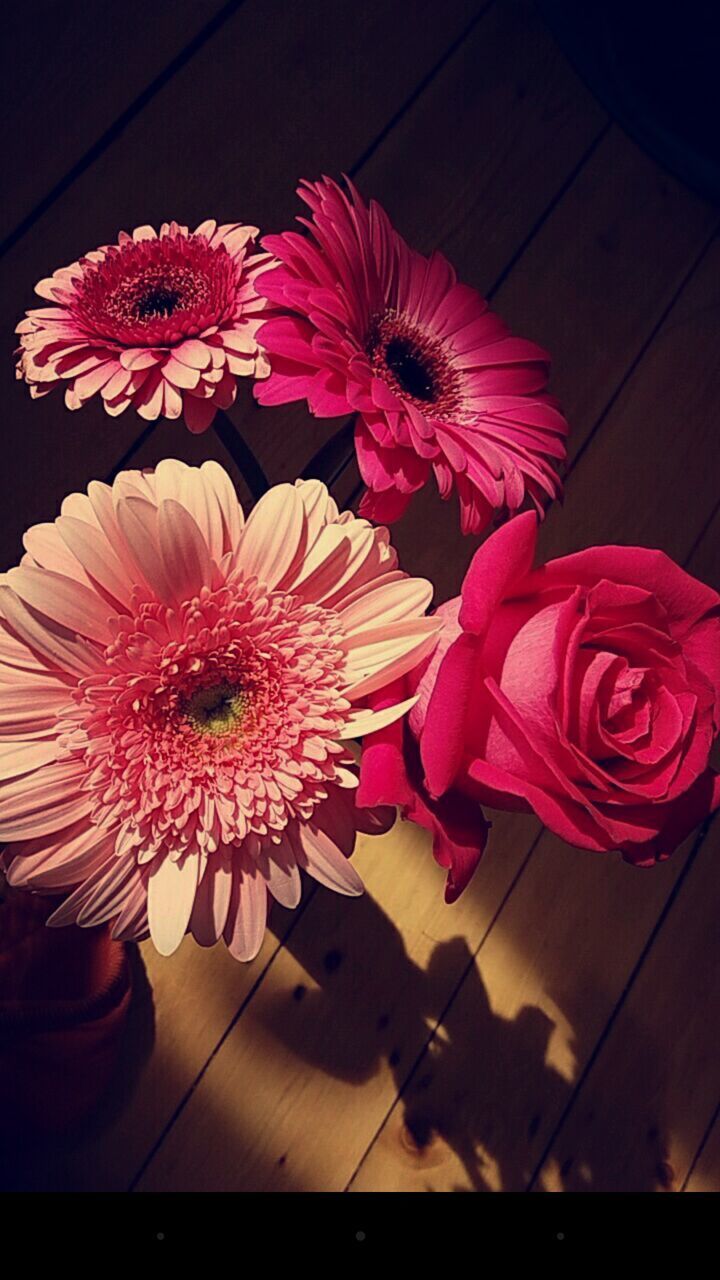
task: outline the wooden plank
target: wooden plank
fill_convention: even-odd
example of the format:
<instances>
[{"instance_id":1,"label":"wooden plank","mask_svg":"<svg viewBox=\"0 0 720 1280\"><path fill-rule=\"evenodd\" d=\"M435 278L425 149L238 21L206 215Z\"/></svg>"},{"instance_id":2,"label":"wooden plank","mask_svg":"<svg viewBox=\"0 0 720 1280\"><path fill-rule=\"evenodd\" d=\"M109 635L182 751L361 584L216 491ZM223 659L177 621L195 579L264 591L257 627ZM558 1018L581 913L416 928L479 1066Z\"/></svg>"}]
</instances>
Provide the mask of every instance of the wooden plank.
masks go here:
<instances>
[{"instance_id":1,"label":"wooden plank","mask_svg":"<svg viewBox=\"0 0 720 1280\"><path fill-rule=\"evenodd\" d=\"M361 842L354 856L369 892L351 903L325 893L317 894L285 940L243 1016L202 1076L197 1088L138 1185L138 1190L342 1190L412 1061L413 1044L422 1044L442 1007L438 990L446 973L431 974L434 952L446 951L449 959L457 959L457 936L470 934L484 906L474 888L458 905L458 911L439 913L429 922L428 901L441 899L442 879L417 831L406 825L381 839ZM312 911L313 927L304 926Z\"/></svg>"},{"instance_id":2,"label":"wooden plank","mask_svg":"<svg viewBox=\"0 0 720 1280\"><path fill-rule=\"evenodd\" d=\"M637 958L697 839L692 836L672 860L646 876L611 859L583 857L546 832L442 1021L441 1033L420 1060L406 1089L352 1182L351 1190L525 1190L556 1123L573 1099L576 1079L590 1057ZM707 1031L720 996L717 981L717 893L709 880L717 863L718 824L702 849L708 917L695 923L696 906L683 910L681 931L691 962L675 951L678 929L674 929L627 1016L617 1023L611 1069L584 1087L572 1112L578 1121L553 1153L540 1190L651 1190L682 1177L711 1103L716 1101L718 1078L715 1055L708 1056ZM680 1155L676 1130L679 1115L696 1129ZM690 1109L687 1101L703 1073ZM699 569L699 553L689 567Z\"/></svg>"},{"instance_id":3,"label":"wooden plank","mask_svg":"<svg viewBox=\"0 0 720 1280\"><path fill-rule=\"evenodd\" d=\"M634 953L641 931L648 933L681 867L681 856L644 889L614 862L588 861L578 873L578 856L545 834L494 929L471 965L431 1047L423 1054L406 1089L350 1184L353 1191L466 1190L520 1191L526 1188L553 1123L572 1097L573 1080L594 1045L626 975L627 956ZM599 918L603 923L609 956L601 955L597 937ZM618 902L624 913L617 919Z\"/></svg>"},{"instance_id":4,"label":"wooden plank","mask_svg":"<svg viewBox=\"0 0 720 1280\"><path fill-rule=\"evenodd\" d=\"M0 288L9 322L33 304L32 287L37 280L98 244L114 241L119 228L176 217L193 226L211 214L221 221L244 217L268 229L288 224L295 207L294 186L299 173L339 172L364 152L441 56L483 7L482 0L448 0L441 10L430 0L401 0L390 9L382 0L352 6L324 0L301 6L290 0L248 0L167 85L0 263ZM114 421L94 402L72 415L64 408L60 391L33 403L23 385L15 381L11 359L0 362L0 388L12 425L14 466L0 474L0 503L4 514L0 551L2 567L17 561L22 532L29 524L48 519L66 493L108 473L115 461L142 436L145 423L130 412ZM51 455L53 467L36 466ZM362 112L351 106L362 99ZM249 403L250 388L241 390Z\"/></svg>"},{"instance_id":5,"label":"wooden plank","mask_svg":"<svg viewBox=\"0 0 720 1280\"><path fill-rule=\"evenodd\" d=\"M715 1031L720 1017L719 945L717 924L720 899L717 870L720 853L720 823L714 823L589 1073L574 1098L571 1109L545 1161L536 1188L540 1191L680 1191L718 1100L720 1077Z\"/></svg>"},{"instance_id":6,"label":"wooden plank","mask_svg":"<svg viewBox=\"0 0 720 1280\"><path fill-rule=\"evenodd\" d=\"M411 243L426 251L449 238L448 247L461 274L486 292L552 199L553 195L605 124L605 116L580 85L528 0L514 0L492 9L433 80L429 88L354 176L363 190L386 204L393 218ZM259 409L243 394L229 414L274 482L294 478L339 427L339 420L313 420L303 404ZM408 158L422 156L422 181L398 183L398 173L413 166ZM347 474L337 492L341 502L349 493L355 480ZM484 144L476 162L468 167L467 159L481 138Z\"/></svg>"},{"instance_id":7,"label":"wooden plank","mask_svg":"<svg viewBox=\"0 0 720 1280\"><path fill-rule=\"evenodd\" d=\"M92 6L80 0L27 0L21 5L9 6L4 13L0 73L4 101L0 132L0 158L3 173L13 178L5 184L0 219L0 241L9 236L147 88L224 8L224 0L158 0L150 7L142 0L128 0L121 6Z\"/></svg>"},{"instance_id":8,"label":"wooden plank","mask_svg":"<svg viewBox=\"0 0 720 1280\"><path fill-rule=\"evenodd\" d=\"M697 546L693 549L692 558L693 573L720 592L720 501L717 507L698 541Z\"/></svg>"},{"instance_id":9,"label":"wooden plank","mask_svg":"<svg viewBox=\"0 0 720 1280\"><path fill-rule=\"evenodd\" d=\"M564 506L551 512L540 533L541 553L544 559L590 543L634 540L641 545L659 546L681 563L714 511L718 493L718 471L712 403L720 391L720 371L708 359L708 347L714 340L714 330L706 320L720 304L720 242L715 240L670 312L637 371L591 443L569 483ZM677 376L681 366L688 370L690 362L694 371L690 382Z\"/></svg>"},{"instance_id":10,"label":"wooden plank","mask_svg":"<svg viewBox=\"0 0 720 1280\"><path fill-rule=\"evenodd\" d=\"M253 965L239 966L224 949L203 950L186 938L172 960L164 960L145 944L141 946L131 1013L114 1084L101 1111L93 1118L92 1129L66 1141L48 1142L40 1151L20 1147L5 1156L12 1165L12 1189L32 1191L113 1191L126 1190L131 1176L166 1123L171 1119L176 1101L193 1080L199 1063L207 1060L218 1042L218 1028L228 1027L273 951L273 938L269 938ZM163 990L163 999L157 1000L155 989ZM177 1017L178 1008L183 1010L182 1020Z\"/></svg>"},{"instance_id":11,"label":"wooden plank","mask_svg":"<svg viewBox=\"0 0 720 1280\"><path fill-rule=\"evenodd\" d=\"M567 1100L578 1064L586 1061L636 957L683 867L683 852L645 877L616 857L586 858L546 833L503 907L503 900L526 856L536 827L527 816L502 815L496 823L493 848L466 894L448 911L441 899L441 873L432 864L424 835L406 826L361 848L357 861L370 897L351 907L318 893L289 937L239 1023L213 1060L140 1183L141 1190L283 1189L288 1178L305 1189L339 1190L350 1177L455 986L469 973L445 1029L413 1078L428 1096L412 1137L398 1105L352 1185L357 1190L445 1189L457 1185L523 1185ZM542 535L548 555L594 540L640 539L665 546L680 559L689 550L716 496L712 476L707 474L708 434L720 376L712 357L714 336L703 320L720 302L719 245L714 247L673 308L663 328L576 468L564 512L551 516ZM254 1126L251 1144L207 1140L205 1101L231 1124L250 1111ZM605 488L621 457L641 497L636 503ZM680 367L693 393L683 405L684 436L677 433L681 392L670 375ZM502 1169L490 1168L494 1124L505 1125ZM545 1111L531 1110L518 1084L536 1078ZM506 1095L506 1119L493 1120L493 1106L511 1078L518 1086ZM693 497L685 519L668 528L667 511L683 505L686 493ZM466 1147L467 1132L484 1144L486 1169ZM281 1106L264 1084L269 1070L283 1085ZM310 991L294 1010L294 992L300 984ZM477 1070L468 1078L468 1054L476 1054ZM471 960L484 938L477 970ZM523 1045L533 1066L523 1068ZM697 442L689 459L685 441Z\"/></svg>"},{"instance_id":12,"label":"wooden plank","mask_svg":"<svg viewBox=\"0 0 720 1280\"><path fill-rule=\"evenodd\" d=\"M716 1192L720 1190L720 1116L716 1116L712 1128L692 1170L684 1190L688 1192Z\"/></svg>"}]
</instances>

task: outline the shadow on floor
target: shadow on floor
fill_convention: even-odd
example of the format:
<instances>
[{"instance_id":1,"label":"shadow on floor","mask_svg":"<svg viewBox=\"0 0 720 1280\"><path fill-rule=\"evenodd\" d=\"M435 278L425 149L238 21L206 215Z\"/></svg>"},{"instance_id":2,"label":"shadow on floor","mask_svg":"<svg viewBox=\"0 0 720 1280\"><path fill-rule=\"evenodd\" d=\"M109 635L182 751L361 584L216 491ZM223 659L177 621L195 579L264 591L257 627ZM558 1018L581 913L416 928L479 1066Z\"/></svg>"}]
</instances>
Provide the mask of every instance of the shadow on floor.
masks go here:
<instances>
[{"instance_id":1,"label":"shadow on floor","mask_svg":"<svg viewBox=\"0 0 720 1280\"><path fill-rule=\"evenodd\" d=\"M448 1146L461 1163L469 1184L455 1189L520 1191L529 1186L554 1127L573 1097L575 1084L548 1063L548 1049L555 1023L541 1010L527 1004L511 1020L494 1014L479 970L463 937L437 943L425 972L408 957L399 931L372 898L366 895L355 903L346 953L335 947L319 952L316 938L301 928L294 929L284 944L317 986L298 985L292 992L248 1011L300 1058L341 1081L361 1085L388 1064L401 1097L403 1161L420 1170L446 1162ZM580 1150L556 1174L561 1189L588 1190L608 1180L601 1167L603 1154L594 1140L592 1160ZM656 1190L665 1152L662 1125L656 1116L650 1131L647 1176L631 1190ZM419 1062L414 1060L464 973L463 995L453 1003L432 1048ZM570 1045L584 1062L593 1046Z\"/></svg>"},{"instance_id":2,"label":"shadow on floor","mask_svg":"<svg viewBox=\"0 0 720 1280\"><path fill-rule=\"evenodd\" d=\"M253 1000L243 1016L248 1037L256 1020L303 1062L350 1085L362 1086L387 1067L393 1075L402 1122L395 1111L381 1140L400 1141L395 1165L415 1172L402 1187L420 1181L423 1189L434 1190L434 1170L448 1163L448 1148L463 1168L464 1179L452 1174L453 1190L523 1190L529 1185L557 1122L572 1099L575 1085L547 1061L554 1024L544 1011L526 1004L510 1019L494 1013L481 974L463 937L436 943L425 971L409 959L399 930L368 894L351 904L331 894L324 901L322 936L329 944L319 947L317 931L296 927L283 944L310 978L273 998ZM134 1125L132 1100L136 1083L155 1046L153 1000L139 953L133 948L135 986L130 1021L112 1086L104 1102L81 1131L64 1141L4 1153L0 1183L3 1190L89 1190L87 1171L78 1178L72 1154L99 1137L114 1125L128 1134ZM561 1144L555 1183L564 1190L657 1190L667 1172L662 1097L649 1100L644 1158L633 1166L632 1185L619 1185L616 1154L593 1119L592 1076L583 1094L583 1123L574 1126L573 1150ZM249 1111L247 1130L214 1106L212 1094L203 1100L201 1157L210 1152L208 1172L193 1168L178 1151L152 1190L196 1190L209 1177L215 1189L232 1190L258 1142ZM257 1163L258 1186L301 1191L283 1157L273 1153ZM657 1060L658 1050L635 1032L627 1053L635 1065ZM416 1059L464 975L462 994L453 1002L429 1053ZM607 1123L610 1134L623 1127L623 1097L618 1097L617 1120ZM173 1088L173 1062L163 1076L170 1096L183 1092ZM569 1047L585 1062L594 1046L575 1044ZM597 1098L597 1113L604 1117L612 1100ZM446 1170L441 1177L443 1190L449 1184Z\"/></svg>"}]
</instances>

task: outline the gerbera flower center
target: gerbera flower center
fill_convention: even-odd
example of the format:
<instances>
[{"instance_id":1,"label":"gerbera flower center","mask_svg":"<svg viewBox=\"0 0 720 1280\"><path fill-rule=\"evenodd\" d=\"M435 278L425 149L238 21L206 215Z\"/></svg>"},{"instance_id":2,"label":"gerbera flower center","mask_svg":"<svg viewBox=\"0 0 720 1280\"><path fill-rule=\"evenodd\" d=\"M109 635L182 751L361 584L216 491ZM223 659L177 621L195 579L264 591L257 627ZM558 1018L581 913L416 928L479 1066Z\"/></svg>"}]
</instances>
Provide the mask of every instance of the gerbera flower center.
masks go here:
<instances>
[{"instance_id":1,"label":"gerbera flower center","mask_svg":"<svg viewBox=\"0 0 720 1280\"><path fill-rule=\"evenodd\" d=\"M373 319L366 345L366 350L375 373L380 377L402 398L416 402L425 409L432 406L434 416L442 416L455 408L458 402L458 379L439 339L411 323L404 315L389 309L382 315Z\"/></svg>"},{"instance_id":2,"label":"gerbera flower center","mask_svg":"<svg viewBox=\"0 0 720 1280\"><path fill-rule=\"evenodd\" d=\"M83 277L78 286L73 308L77 318L94 333L125 345L168 346L201 334L211 325L220 325L233 314L239 279L239 269L224 248L213 249L203 236L166 236L157 239L126 243L109 251L102 262L83 261Z\"/></svg>"},{"instance_id":3,"label":"gerbera flower center","mask_svg":"<svg viewBox=\"0 0 720 1280\"><path fill-rule=\"evenodd\" d=\"M240 686L225 680L205 688L200 688L181 704L181 712L194 728L202 733L221 736L240 728L247 706L247 698Z\"/></svg>"},{"instance_id":4,"label":"gerbera flower center","mask_svg":"<svg viewBox=\"0 0 720 1280\"><path fill-rule=\"evenodd\" d=\"M118 618L117 635L105 652L105 669L78 689L75 712L67 720L67 749L86 751L92 774L93 822L102 825L111 813L135 832L145 851L193 843L209 848L240 843L250 831L262 836L279 831L327 798L326 784L334 778L334 758L343 751L333 740L344 723L349 704L342 695L347 657L341 645L342 623L332 611L239 579L211 593L207 588L176 610L155 602L138 603L131 616Z\"/></svg>"},{"instance_id":5,"label":"gerbera flower center","mask_svg":"<svg viewBox=\"0 0 720 1280\"><path fill-rule=\"evenodd\" d=\"M397 337L387 343L385 350L385 359L388 369L395 376L401 387L410 397L431 402L435 397L435 388L431 370L423 359L421 353L417 352L407 340Z\"/></svg>"},{"instance_id":6,"label":"gerbera flower center","mask_svg":"<svg viewBox=\"0 0 720 1280\"><path fill-rule=\"evenodd\" d=\"M210 294L210 283L202 274L185 267L173 266L166 269L147 271L134 278L123 279L106 297L104 307L106 315L121 322L149 324L156 320L170 318L177 312L188 312L198 305L208 301Z\"/></svg>"},{"instance_id":7,"label":"gerbera flower center","mask_svg":"<svg viewBox=\"0 0 720 1280\"><path fill-rule=\"evenodd\" d=\"M138 299L135 309L136 318L141 319L155 318L159 316L171 316L175 310L180 300L180 294L176 290L161 285L150 289Z\"/></svg>"}]
</instances>

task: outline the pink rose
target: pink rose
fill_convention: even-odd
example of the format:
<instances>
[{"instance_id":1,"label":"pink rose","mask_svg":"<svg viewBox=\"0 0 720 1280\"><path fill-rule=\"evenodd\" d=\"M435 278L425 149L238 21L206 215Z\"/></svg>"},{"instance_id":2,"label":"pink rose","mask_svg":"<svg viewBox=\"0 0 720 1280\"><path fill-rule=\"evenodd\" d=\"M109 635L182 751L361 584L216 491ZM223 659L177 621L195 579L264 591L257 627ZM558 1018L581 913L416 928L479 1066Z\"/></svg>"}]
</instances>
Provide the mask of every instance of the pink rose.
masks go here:
<instances>
[{"instance_id":1,"label":"pink rose","mask_svg":"<svg viewBox=\"0 0 720 1280\"><path fill-rule=\"evenodd\" d=\"M720 804L719 777L707 762L720 725L720 597L657 550L617 546L594 547L531 570L538 527L534 512L508 521L476 552L459 597L440 609L447 622L432 660L406 680L420 695L404 729L396 724L366 740L358 803L394 802L402 806L404 815L433 831L435 858L450 870L445 898L452 902L466 885L481 854L487 829L480 805L535 812L547 827L575 846L599 851L620 850L628 861L643 867L668 857L693 828Z\"/></svg>"}]
</instances>

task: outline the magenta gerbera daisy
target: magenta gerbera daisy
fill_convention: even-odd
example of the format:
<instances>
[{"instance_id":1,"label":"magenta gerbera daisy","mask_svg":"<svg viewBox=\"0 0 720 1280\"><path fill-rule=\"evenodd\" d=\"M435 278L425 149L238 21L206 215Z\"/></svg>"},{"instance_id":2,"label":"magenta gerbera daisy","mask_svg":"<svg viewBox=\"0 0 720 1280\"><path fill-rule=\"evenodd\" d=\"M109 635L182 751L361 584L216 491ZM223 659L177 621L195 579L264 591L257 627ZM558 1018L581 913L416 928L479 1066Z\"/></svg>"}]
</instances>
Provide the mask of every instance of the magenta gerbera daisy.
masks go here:
<instances>
[{"instance_id":1,"label":"magenta gerbera daisy","mask_svg":"<svg viewBox=\"0 0 720 1280\"><path fill-rule=\"evenodd\" d=\"M275 257L275 265L260 277L257 288L281 310L263 323L260 337L271 358L271 376L254 390L261 404L272 405L305 398L312 412L321 418L357 411L356 446L360 470L367 487L360 513L385 523L396 519L433 472L442 497L458 493L464 532L479 532L499 509L515 513L528 495L539 511L562 491L554 463L564 458L567 426L555 400L545 392L550 357L531 341L513 336L476 290L458 282L451 266L439 252L427 258L406 245L376 201L367 206L349 181L349 196L327 177L318 183L303 182L297 192L313 211L310 219L299 218L311 237L292 232L265 237L262 244Z\"/></svg>"},{"instance_id":2,"label":"magenta gerbera daisy","mask_svg":"<svg viewBox=\"0 0 720 1280\"><path fill-rule=\"evenodd\" d=\"M61 382L66 383L65 404L76 410L99 391L107 413L116 416L132 405L145 420L183 417L191 432L205 431L218 409L226 409L234 402L238 376L266 377L270 367L255 338L266 303L256 294L255 281L267 262L267 255L256 250L257 227L233 223L220 226L210 219L193 231L174 222L162 224L159 234L150 226L139 227L130 235L121 231L117 245L101 247L36 284L36 292L54 305L28 312L16 331L21 335L16 376L28 382L32 396L44 395Z\"/></svg>"},{"instance_id":3,"label":"magenta gerbera daisy","mask_svg":"<svg viewBox=\"0 0 720 1280\"><path fill-rule=\"evenodd\" d=\"M262 497L246 523L229 478L214 461L196 469L167 459L152 473L122 472L111 487L98 482L64 501L58 520L28 530L22 564L0 577L0 832L10 884L68 896L49 923L93 925L112 920L115 938L151 937L161 954L171 954L188 930L205 946L223 937L236 959L252 959L263 941L268 894L290 908L300 901L300 869L340 893L357 894L363 887L349 860L358 830L378 831L388 826L392 810L360 810L353 801L358 772L348 741L400 718L413 699L377 713L366 700L432 652L441 620L424 616L433 590L429 582L402 574L385 530L339 510L320 481L278 485Z\"/></svg>"}]
</instances>

